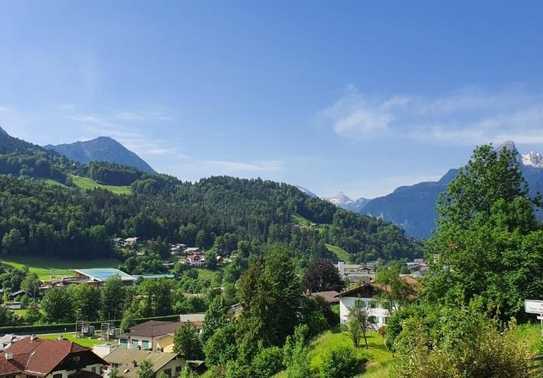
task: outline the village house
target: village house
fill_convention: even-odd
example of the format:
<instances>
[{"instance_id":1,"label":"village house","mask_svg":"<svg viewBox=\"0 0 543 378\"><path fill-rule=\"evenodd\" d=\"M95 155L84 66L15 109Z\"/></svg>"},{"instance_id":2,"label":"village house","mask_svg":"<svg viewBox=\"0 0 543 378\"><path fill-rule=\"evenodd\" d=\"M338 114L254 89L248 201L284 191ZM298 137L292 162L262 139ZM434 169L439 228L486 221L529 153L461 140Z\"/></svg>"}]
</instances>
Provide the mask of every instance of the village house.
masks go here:
<instances>
[{"instance_id":1,"label":"village house","mask_svg":"<svg viewBox=\"0 0 543 378\"><path fill-rule=\"evenodd\" d=\"M34 337L27 337L13 343L0 354L0 377L32 378L37 377L53 378L100 377L102 372L107 366L107 362L88 349L67 340L44 340Z\"/></svg>"},{"instance_id":2,"label":"village house","mask_svg":"<svg viewBox=\"0 0 543 378\"><path fill-rule=\"evenodd\" d=\"M178 244L171 244L170 247L170 254L176 256L174 255L179 255L183 253L185 251L186 247L186 245L184 244L180 244L180 243Z\"/></svg>"},{"instance_id":3,"label":"village house","mask_svg":"<svg viewBox=\"0 0 543 378\"><path fill-rule=\"evenodd\" d=\"M110 368L104 373L104 377L110 377L113 369L115 369L118 377L134 378L138 377L138 371L139 367L144 360L151 364L151 368L153 372L153 377L158 377L162 375L169 377L178 377L184 365L184 361L175 353L158 352L130 349L118 348L103 358L110 364Z\"/></svg>"},{"instance_id":4,"label":"village house","mask_svg":"<svg viewBox=\"0 0 543 378\"><path fill-rule=\"evenodd\" d=\"M187 247L189 248L185 248L183 252L187 255L196 254L200 254L203 252L197 247Z\"/></svg>"},{"instance_id":5,"label":"village house","mask_svg":"<svg viewBox=\"0 0 543 378\"><path fill-rule=\"evenodd\" d=\"M375 279L375 274L377 266L377 262L371 262L363 264L347 264L343 262L339 261L336 266L339 274L342 279L347 282L353 283L357 283L370 282Z\"/></svg>"},{"instance_id":6,"label":"village house","mask_svg":"<svg viewBox=\"0 0 543 378\"><path fill-rule=\"evenodd\" d=\"M371 328L376 330L386 325L391 314L396 306L393 302L392 306L389 301L385 301L380 295L390 289L388 287L369 282L353 288L349 289L337 295L339 299L340 309L340 323L344 324L348 322L351 310L357 302L361 304L363 309L366 311ZM414 296L418 282L412 277L406 276L401 278L410 290L410 296Z\"/></svg>"},{"instance_id":7,"label":"village house","mask_svg":"<svg viewBox=\"0 0 543 378\"><path fill-rule=\"evenodd\" d=\"M187 255L185 260L187 265L194 267L201 267L205 265L205 256L201 253L193 253L189 255Z\"/></svg>"},{"instance_id":8,"label":"village house","mask_svg":"<svg viewBox=\"0 0 543 378\"><path fill-rule=\"evenodd\" d=\"M173 352L174 336L177 329L188 323L192 324L197 329L202 329L205 314L185 314L180 316L180 322L162 321L151 320L131 327L129 331L119 337L119 345L128 349L133 349L166 352Z\"/></svg>"},{"instance_id":9,"label":"village house","mask_svg":"<svg viewBox=\"0 0 543 378\"><path fill-rule=\"evenodd\" d=\"M391 314L390 309L386 308L381 301L379 301L377 297L380 291L379 287L371 283L365 283L360 286L343 292L338 295L340 306L340 323L344 324L348 322L351 310L357 302L361 302L362 306L367 313L368 321L373 329L378 329L385 325Z\"/></svg>"}]
</instances>

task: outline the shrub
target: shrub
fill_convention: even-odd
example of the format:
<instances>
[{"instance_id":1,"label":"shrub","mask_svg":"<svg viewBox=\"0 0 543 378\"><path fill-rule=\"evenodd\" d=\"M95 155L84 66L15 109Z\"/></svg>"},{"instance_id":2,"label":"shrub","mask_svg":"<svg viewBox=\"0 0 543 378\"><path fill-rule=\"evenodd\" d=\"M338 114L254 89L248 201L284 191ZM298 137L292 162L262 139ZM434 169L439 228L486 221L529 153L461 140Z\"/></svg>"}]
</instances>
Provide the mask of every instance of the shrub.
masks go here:
<instances>
[{"instance_id":1,"label":"shrub","mask_svg":"<svg viewBox=\"0 0 543 378\"><path fill-rule=\"evenodd\" d=\"M324 360L320 370L320 378L346 378L353 377L362 372L362 365L364 361L358 358L353 348L351 347L339 347L328 354Z\"/></svg>"},{"instance_id":2,"label":"shrub","mask_svg":"<svg viewBox=\"0 0 543 378\"><path fill-rule=\"evenodd\" d=\"M501 332L494 321L488 319L478 311L472 308L462 308L458 309L442 308L440 312L440 320L431 326L423 319L416 316L403 321L402 330L396 342L397 357L394 369L394 377L418 378L451 377L473 378L480 377L496 378L500 377L521 378L529 376L528 369L530 355L525 345L519 341L514 332L515 325L511 324L509 329Z\"/></svg>"},{"instance_id":3,"label":"shrub","mask_svg":"<svg viewBox=\"0 0 543 378\"><path fill-rule=\"evenodd\" d=\"M260 350L253 360L252 367L253 376L258 377L265 378L270 377L281 371L284 367L283 362L283 353L281 348L275 347L271 347Z\"/></svg>"}]
</instances>

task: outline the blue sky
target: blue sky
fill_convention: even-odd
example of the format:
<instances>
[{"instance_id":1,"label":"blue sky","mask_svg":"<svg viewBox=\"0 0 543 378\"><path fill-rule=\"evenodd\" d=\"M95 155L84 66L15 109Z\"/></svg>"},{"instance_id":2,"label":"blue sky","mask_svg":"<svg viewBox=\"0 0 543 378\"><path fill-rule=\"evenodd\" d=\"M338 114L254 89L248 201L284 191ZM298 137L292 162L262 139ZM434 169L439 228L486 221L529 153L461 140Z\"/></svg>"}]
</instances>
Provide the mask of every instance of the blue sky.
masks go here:
<instances>
[{"instance_id":1,"label":"blue sky","mask_svg":"<svg viewBox=\"0 0 543 378\"><path fill-rule=\"evenodd\" d=\"M543 150L543 6L542 2L456 1L446 5L441 2L289 1L248 2L226 1L57 1L0 1L0 125L14 135L39 144L57 144L107 135L114 137L149 161L157 170L189 180L216 174L268 178L303 186L321 195L332 195L341 190L354 197L383 195L400 185L436 178L466 161L475 144L513 139L522 151Z\"/></svg>"}]
</instances>

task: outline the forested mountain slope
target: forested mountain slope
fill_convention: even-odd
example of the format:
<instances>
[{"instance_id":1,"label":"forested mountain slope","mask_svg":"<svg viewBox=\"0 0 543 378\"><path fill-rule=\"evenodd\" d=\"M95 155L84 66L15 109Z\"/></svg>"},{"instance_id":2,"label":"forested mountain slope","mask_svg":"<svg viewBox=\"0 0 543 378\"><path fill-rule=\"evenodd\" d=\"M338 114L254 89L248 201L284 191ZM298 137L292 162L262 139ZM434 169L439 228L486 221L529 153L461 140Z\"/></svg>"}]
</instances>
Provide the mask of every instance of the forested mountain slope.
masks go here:
<instances>
[{"instance_id":1,"label":"forested mountain slope","mask_svg":"<svg viewBox=\"0 0 543 378\"><path fill-rule=\"evenodd\" d=\"M281 242L302 253L320 255L329 254L325 243L336 245L353 254L353 260L389 259L415 256L419 251L419 246L409 238L397 227L377 219L348 212L320 199L311 197L293 186L257 179L251 180L228 177L213 177L191 184L165 175L148 175L132 168L113 164L97 163L81 165L37 146L9 137L5 145L21 144L0 155L0 162L11 159L19 162L19 166L6 172L11 176L0 176L0 249L3 254L46 256L66 256L84 258L103 257L112 254L111 238L115 236L138 236L142 238L181 242L206 248L219 244L219 252L227 254L236 248L238 242L244 240L258 243ZM131 195L120 196L105 190L83 191L72 185L71 177L75 174L91 178L108 185L131 185ZM51 185L42 178L59 181L67 186ZM36 167L48 167L49 171L40 172ZM307 224L301 225L298 219L305 219Z\"/></svg>"}]
</instances>

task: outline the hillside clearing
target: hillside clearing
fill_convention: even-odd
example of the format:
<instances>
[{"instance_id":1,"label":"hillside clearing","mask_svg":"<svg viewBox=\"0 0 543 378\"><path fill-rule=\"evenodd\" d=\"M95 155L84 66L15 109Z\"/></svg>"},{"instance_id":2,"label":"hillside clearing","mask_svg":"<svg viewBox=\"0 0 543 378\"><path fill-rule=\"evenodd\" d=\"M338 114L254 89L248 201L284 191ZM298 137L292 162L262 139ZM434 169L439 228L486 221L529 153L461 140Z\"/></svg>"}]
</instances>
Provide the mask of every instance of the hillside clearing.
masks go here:
<instances>
[{"instance_id":1,"label":"hillside clearing","mask_svg":"<svg viewBox=\"0 0 543 378\"><path fill-rule=\"evenodd\" d=\"M132 194L132 190L130 186L118 186L106 185L100 184L90 178L72 175L71 178L74 185L81 189L85 190L102 189L107 190L115 194L122 195L128 195Z\"/></svg>"},{"instance_id":2,"label":"hillside clearing","mask_svg":"<svg viewBox=\"0 0 543 378\"><path fill-rule=\"evenodd\" d=\"M337 257L339 261L344 261L342 262L350 263L351 261L351 255L346 251L340 247L334 245L328 244L326 244L327 249Z\"/></svg>"}]
</instances>

